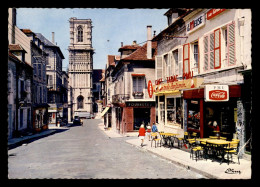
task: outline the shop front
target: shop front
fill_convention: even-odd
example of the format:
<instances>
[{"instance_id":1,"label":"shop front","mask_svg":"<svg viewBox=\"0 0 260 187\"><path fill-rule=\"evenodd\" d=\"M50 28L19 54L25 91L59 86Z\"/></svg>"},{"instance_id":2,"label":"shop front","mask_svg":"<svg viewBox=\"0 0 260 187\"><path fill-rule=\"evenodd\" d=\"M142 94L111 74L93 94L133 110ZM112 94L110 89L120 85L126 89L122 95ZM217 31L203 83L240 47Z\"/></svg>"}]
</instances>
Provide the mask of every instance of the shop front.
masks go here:
<instances>
[{"instance_id":1,"label":"shop front","mask_svg":"<svg viewBox=\"0 0 260 187\"><path fill-rule=\"evenodd\" d=\"M183 111L184 103L182 95L182 90L185 89L197 88L203 83L203 79L201 78L191 78L191 77L183 80L171 79L169 77L167 83L160 83L160 81L156 81L157 85L156 83L154 90L154 93L156 97L156 121L158 124L158 128L160 131L164 131L177 133L181 135L184 134L184 125L183 121L184 119L184 115Z\"/></svg>"},{"instance_id":2,"label":"shop front","mask_svg":"<svg viewBox=\"0 0 260 187\"><path fill-rule=\"evenodd\" d=\"M236 127L238 116L238 105L241 95L241 86L237 85L205 85L205 87L203 88L188 90L183 90L184 106L184 123L185 131L192 132L197 132L201 138L205 137L214 136L218 136L227 137L227 140L230 140L236 136Z\"/></svg>"},{"instance_id":3,"label":"shop front","mask_svg":"<svg viewBox=\"0 0 260 187\"><path fill-rule=\"evenodd\" d=\"M122 109L122 124L121 122L122 127L120 128L121 132L125 132L138 131L142 122L145 126L145 129L147 125L152 125L153 122L155 122L155 102L151 101L129 101L125 103L125 107L123 108Z\"/></svg>"},{"instance_id":4,"label":"shop front","mask_svg":"<svg viewBox=\"0 0 260 187\"><path fill-rule=\"evenodd\" d=\"M45 103L43 104L34 104L33 109L33 129L38 132L42 130L48 129L48 109L49 105Z\"/></svg>"}]
</instances>

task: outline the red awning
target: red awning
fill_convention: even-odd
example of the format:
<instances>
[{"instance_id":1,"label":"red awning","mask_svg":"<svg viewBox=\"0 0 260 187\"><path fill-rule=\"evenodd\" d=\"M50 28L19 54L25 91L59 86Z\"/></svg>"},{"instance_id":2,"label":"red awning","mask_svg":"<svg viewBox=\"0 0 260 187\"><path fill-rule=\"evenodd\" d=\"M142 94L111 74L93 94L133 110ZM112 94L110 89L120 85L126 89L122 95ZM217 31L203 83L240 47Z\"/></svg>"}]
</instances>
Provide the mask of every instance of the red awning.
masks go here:
<instances>
[{"instance_id":1,"label":"red awning","mask_svg":"<svg viewBox=\"0 0 260 187\"><path fill-rule=\"evenodd\" d=\"M131 74L131 75L136 77L137 76L145 76L145 74Z\"/></svg>"}]
</instances>

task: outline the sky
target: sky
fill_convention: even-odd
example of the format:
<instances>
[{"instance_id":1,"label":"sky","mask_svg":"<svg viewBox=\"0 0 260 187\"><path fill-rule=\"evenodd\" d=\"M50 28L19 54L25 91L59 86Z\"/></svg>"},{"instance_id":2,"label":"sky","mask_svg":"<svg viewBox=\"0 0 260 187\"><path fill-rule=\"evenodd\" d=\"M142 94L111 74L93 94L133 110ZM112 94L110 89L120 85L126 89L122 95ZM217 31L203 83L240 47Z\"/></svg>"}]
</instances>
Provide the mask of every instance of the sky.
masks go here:
<instances>
[{"instance_id":1,"label":"sky","mask_svg":"<svg viewBox=\"0 0 260 187\"><path fill-rule=\"evenodd\" d=\"M119 55L118 49L121 47L121 41L125 45L131 45L135 39L139 45L143 45L147 38L147 25L152 25L152 30L158 34L167 27L167 17L163 14L169 9L128 9L106 8L17 8L17 27L20 29L29 29L36 33L40 33L45 36L48 40L52 41L52 32L55 32L55 41L60 48L65 58L63 61L63 70L66 70L69 62L69 58L68 48L70 40L69 37L69 18L74 17L81 19L92 19L92 47L94 48L93 63L93 69L105 69L105 65L107 61L107 55Z\"/></svg>"}]
</instances>

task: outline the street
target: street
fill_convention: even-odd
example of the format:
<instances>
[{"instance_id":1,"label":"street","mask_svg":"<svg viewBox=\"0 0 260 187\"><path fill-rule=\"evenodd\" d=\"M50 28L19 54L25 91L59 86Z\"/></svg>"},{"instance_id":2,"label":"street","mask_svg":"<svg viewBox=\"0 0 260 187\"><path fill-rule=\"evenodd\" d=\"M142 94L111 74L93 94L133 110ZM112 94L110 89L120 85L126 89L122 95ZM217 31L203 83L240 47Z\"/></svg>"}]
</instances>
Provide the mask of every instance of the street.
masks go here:
<instances>
[{"instance_id":1,"label":"street","mask_svg":"<svg viewBox=\"0 0 260 187\"><path fill-rule=\"evenodd\" d=\"M66 129L61 130L57 133L22 145L8 151L8 176L10 179L19 178L36 178L43 179L47 178L54 179L58 178L65 179L109 179L148 178L156 179L159 178L176 178L193 179L204 178L203 176L194 172L174 164L153 154L137 148L125 142L126 139L138 137L124 137L110 138L97 127L103 121L98 119L91 119L85 120L83 126L72 126Z\"/></svg>"}]
</instances>

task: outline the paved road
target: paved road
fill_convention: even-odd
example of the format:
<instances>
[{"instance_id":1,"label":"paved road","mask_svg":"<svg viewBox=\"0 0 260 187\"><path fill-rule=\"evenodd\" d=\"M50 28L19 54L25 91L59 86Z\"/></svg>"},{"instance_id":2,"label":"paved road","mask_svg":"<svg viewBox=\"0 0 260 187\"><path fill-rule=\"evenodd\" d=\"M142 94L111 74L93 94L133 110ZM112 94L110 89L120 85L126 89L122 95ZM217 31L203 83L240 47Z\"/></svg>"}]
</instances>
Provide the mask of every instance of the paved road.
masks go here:
<instances>
[{"instance_id":1,"label":"paved road","mask_svg":"<svg viewBox=\"0 0 260 187\"><path fill-rule=\"evenodd\" d=\"M139 149L123 141L127 138L134 138L128 137L110 138L101 131L97 126L102 121L97 119L93 120L85 120L83 126L75 126L63 131L34 141L28 144L17 147L8 151L8 178L63 178L90 179L115 178L119 179L132 178L184 178L188 179L193 178L204 178L201 175L172 163L156 156L151 153Z\"/></svg>"}]
</instances>

